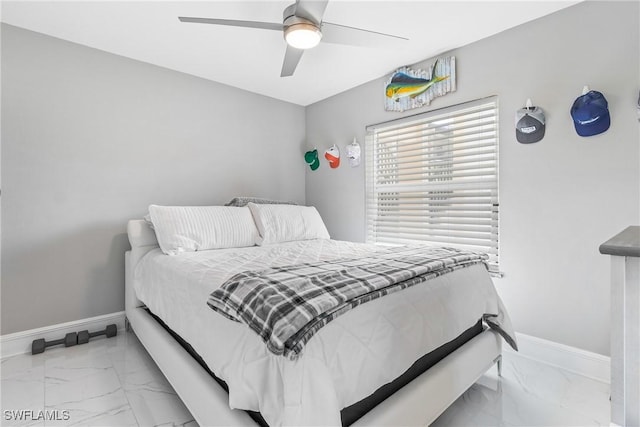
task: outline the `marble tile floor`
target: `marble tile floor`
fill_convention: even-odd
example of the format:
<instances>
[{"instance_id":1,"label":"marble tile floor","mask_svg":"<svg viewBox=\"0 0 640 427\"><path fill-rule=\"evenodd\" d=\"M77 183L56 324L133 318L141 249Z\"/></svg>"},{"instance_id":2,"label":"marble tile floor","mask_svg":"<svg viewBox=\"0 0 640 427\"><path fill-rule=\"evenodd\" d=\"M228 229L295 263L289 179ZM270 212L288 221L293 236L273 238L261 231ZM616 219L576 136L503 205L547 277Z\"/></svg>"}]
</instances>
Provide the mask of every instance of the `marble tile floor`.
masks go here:
<instances>
[{"instance_id":1,"label":"marble tile floor","mask_svg":"<svg viewBox=\"0 0 640 427\"><path fill-rule=\"evenodd\" d=\"M96 339L82 346L53 348L40 355L20 355L4 359L0 364L2 417L0 421L1 426L48 426L52 425L103 426L198 426L193 418L132 332L109 339ZM495 368L489 371L431 425L436 427L453 426L586 426L609 425L609 385L521 357L512 353L505 353L502 379L498 377ZM38 418L38 410L58 420L28 419L24 415L22 420L11 419L11 411L30 410L31 418Z\"/></svg>"}]
</instances>

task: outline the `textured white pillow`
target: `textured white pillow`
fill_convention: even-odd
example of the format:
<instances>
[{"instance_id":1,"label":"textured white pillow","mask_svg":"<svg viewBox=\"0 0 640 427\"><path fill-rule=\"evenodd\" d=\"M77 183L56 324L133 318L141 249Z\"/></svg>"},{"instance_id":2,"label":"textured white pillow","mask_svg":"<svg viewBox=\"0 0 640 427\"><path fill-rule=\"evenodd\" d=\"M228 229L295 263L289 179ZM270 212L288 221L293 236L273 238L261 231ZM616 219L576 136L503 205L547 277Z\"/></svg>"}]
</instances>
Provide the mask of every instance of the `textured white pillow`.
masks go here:
<instances>
[{"instance_id":1,"label":"textured white pillow","mask_svg":"<svg viewBox=\"0 0 640 427\"><path fill-rule=\"evenodd\" d=\"M259 236L256 226L250 211L248 207L196 206L190 207L149 205L149 212L157 238L160 247L165 254L174 255L179 253L215 249L254 246Z\"/></svg>"},{"instance_id":2,"label":"textured white pillow","mask_svg":"<svg viewBox=\"0 0 640 427\"><path fill-rule=\"evenodd\" d=\"M328 231L315 207L308 207L304 206L261 204L247 203L250 209L261 236L257 240L258 245L266 245L283 242L291 241L315 239L330 239Z\"/></svg>"}]
</instances>

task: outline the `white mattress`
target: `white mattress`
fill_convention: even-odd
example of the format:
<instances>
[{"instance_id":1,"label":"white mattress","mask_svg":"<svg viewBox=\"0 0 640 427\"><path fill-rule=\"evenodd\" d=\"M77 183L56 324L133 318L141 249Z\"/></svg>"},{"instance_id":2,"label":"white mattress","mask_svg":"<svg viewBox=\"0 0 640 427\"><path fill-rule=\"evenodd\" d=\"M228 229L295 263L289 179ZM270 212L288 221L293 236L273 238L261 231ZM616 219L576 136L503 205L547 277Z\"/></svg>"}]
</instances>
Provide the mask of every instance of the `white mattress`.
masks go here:
<instances>
[{"instance_id":1,"label":"white mattress","mask_svg":"<svg viewBox=\"0 0 640 427\"><path fill-rule=\"evenodd\" d=\"M295 362L270 353L258 336L245 325L231 321L209 308L206 303L209 294L235 273L277 265L284 265L368 254L381 248L377 246L330 240L308 240L261 247L239 248L186 253L175 256L166 256L158 248L144 256L134 271L137 297L155 314L191 345L213 371L229 385L229 407L259 411L270 425L340 425L339 410L362 399L407 370L418 358L456 337L475 323L486 313L500 314L505 317L503 324L510 333L510 322L484 265L477 265L456 271L357 307L325 326L307 344L301 357Z\"/></svg>"}]
</instances>

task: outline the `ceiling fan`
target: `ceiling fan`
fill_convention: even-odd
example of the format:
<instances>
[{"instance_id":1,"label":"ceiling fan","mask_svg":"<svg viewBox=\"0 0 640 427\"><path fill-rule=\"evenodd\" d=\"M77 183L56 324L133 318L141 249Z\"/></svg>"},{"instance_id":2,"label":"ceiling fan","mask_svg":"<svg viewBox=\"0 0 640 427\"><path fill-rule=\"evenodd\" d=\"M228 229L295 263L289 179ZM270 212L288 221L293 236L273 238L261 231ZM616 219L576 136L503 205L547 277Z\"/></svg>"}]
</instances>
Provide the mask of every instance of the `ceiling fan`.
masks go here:
<instances>
[{"instance_id":1,"label":"ceiling fan","mask_svg":"<svg viewBox=\"0 0 640 427\"><path fill-rule=\"evenodd\" d=\"M282 31L287 45L281 73L281 77L292 76L305 50L317 46L320 41L328 43L375 47L399 41L409 40L407 38L326 22L322 20L327 4L329 0L296 0L296 3L290 5L284 9L282 23L207 18L191 17L178 17L181 22L232 26L254 28L269 30Z\"/></svg>"}]
</instances>

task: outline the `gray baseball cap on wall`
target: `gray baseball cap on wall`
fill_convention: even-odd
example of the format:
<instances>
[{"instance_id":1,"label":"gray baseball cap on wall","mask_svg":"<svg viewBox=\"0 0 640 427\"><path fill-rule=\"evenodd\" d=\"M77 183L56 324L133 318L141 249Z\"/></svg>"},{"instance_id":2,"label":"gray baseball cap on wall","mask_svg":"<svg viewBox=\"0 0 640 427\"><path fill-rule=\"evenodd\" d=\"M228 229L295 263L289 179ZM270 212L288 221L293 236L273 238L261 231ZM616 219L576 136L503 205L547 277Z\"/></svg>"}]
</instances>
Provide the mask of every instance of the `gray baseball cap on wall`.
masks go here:
<instances>
[{"instance_id":1,"label":"gray baseball cap on wall","mask_svg":"<svg viewBox=\"0 0 640 427\"><path fill-rule=\"evenodd\" d=\"M530 107L517 110L515 118L516 128L516 137L518 142L526 144L538 142L544 137L545 131L545 117L541 108L537 107Z\"/></svg>"}]
</instances>

